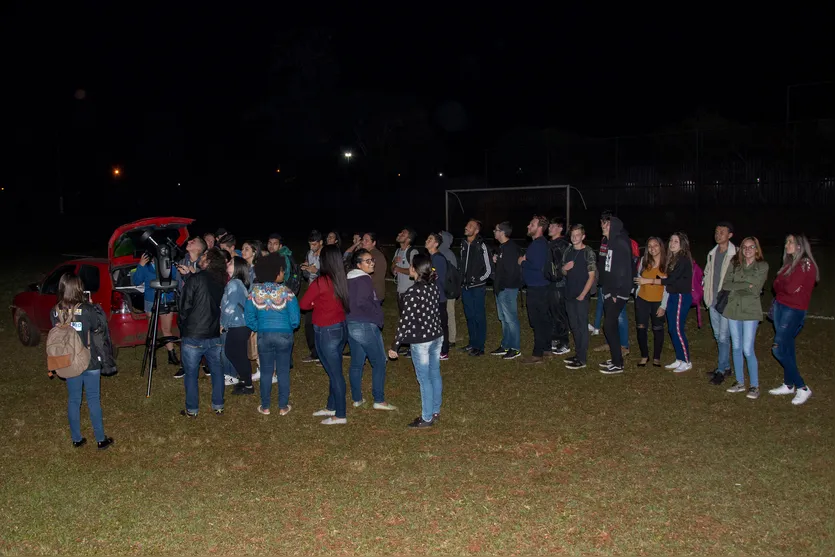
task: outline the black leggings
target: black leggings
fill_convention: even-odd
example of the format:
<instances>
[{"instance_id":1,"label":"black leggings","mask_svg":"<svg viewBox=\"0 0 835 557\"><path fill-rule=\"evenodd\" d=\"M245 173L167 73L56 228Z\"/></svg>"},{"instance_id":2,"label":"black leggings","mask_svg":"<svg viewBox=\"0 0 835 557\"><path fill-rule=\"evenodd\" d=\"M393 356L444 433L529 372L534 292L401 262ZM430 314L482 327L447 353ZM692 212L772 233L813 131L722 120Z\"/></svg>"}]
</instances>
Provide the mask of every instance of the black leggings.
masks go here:
<instances>
[{"instance_id":1,"label":"black leggings","mask_svg":"<svg viewBox=\"0 0 835 557\"><path fill-rule=\"evenodd\" d=\"M643 299L638 296L635 303L637 334L638 342L642 358L648 358L648 333L647 328L651 322L653 333L653 360L660 360L664 339L664 317L657 317L657 312L660 306L660 302L650 302Z\"/></svg>"},{"instance_id":2,"label":"black leggings","mask_svg":"<svg viewBox=\"0 0 835 557\"><path fill-rule=\"evenodd\" d=\"M441 354L448 354L449 350L449 338L448 323L447 304L446 300L439 303L439 310L441 323L443 334L443 339L441 351Z\"/></svg>"},{"instance_id":3,"label":"black leggings","mask_svg":"<svg viewBox=\"0 0 835 557\"><path fill-rule=\"evenodd\" d=\"M251 364L247 352L251 331L247 326L229 328L226 338L225 351L226 356L232 364L237 372L240 381L246 386L252 386Z\"/></svg>"}]
</instances>

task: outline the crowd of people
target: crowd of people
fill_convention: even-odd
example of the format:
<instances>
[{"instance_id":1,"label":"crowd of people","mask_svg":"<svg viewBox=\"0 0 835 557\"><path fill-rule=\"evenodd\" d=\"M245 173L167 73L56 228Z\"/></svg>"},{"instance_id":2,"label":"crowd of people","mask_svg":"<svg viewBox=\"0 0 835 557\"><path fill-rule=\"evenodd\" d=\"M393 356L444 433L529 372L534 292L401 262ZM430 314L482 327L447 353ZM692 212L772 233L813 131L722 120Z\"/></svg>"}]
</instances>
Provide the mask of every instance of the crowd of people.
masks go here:
<instances>
[{"instance_id":1,"label":"crowd of people","mask_svg":"<svg viewBox=\"0 0 835 557\"><path fill-rule=\"evenodd\" d=\"M238 251L236 238L223 229L190 239L174 274L179 286L176 304L181 343L179 359L173 344L167 345L169 364L181 366L174 376L185 380L185 407L180 414L193 419L199 414L198 378L201 371L211 378L211 410L222 415L227 386L234 395L255 395L254 382L260 381L258 413L271 415L272 385L277 383L278 415L290 413L290 371L294 365L295 331L304 324L306 351L302 361L322 365L330 382L324 406L312 414L325 425L347 424L347 392L342 359L350 358L348 378L353 408L366 405L361 382L366 359L371 365L373 410L397 410L385 397L387 360L410 357L420 386L421 412L408 426L422 429L439 424L443 390L441 366L456 345L456 300L461 299L469 341L458 349L470 357L485 357L487 332L486 297L490 279L502 333L500 345L488 354L534 366L564 355L564 366L573 371L587 367L590 337L600 333L600 318L610 357L598 366L604 375L623 374L629 350L626 305L634 297L636 334L640 352L636 367L662 367L665 319L676 359L663 367L677 374L694 368L685 324L693 302L706 305L717 346L717 365L709 371L711 384L719 385L734 374L728 393L746 393L751 400L760 397L755 337L763 316L761 297L769 269L757 237L747 236L736 249L732 223L719 222L703 272L693 258L687 234L674 232L667 241L655 236L648 238L642 254L619 218L606 211L600 217L602 240L597 251L586 245L586 227L576 223L567 232L564 219L533 216L526 229L531 242L524 252L513 239L510 222L497 223L492 231L497 245L492 250L482 238L482 223L472 218L466 225L458 256L453 253L451 232L430 233L419 247L415 230L406 227L399 234L391 266L378 246L376 233L355 234L350 245L343 249L339 233L310 232L306 257L298 264L278 233L270 236L265 246L259 241L245 241ZM821 277L806 236L791 233L786 238L781 265L773 281L774 300L768 312L776 330L772 352L784 370L783 384L769 391L773 395L793 395L792 404L803 405L812 393L797 369L795 339L802 329L813 290ZM86 391L93 429L100 449L114 442L105 436L99 399L98 359L93 352L87 371L68 381L68 412L73 445L84 445L79 422L82 389ZM77 277L65 275L59 283L59 301L52 313L53 323L72 318L85 346L94 350L83 334L96 324ZM134 284L145 284L145 312L152 312L154 261L143 255L133 275ZM387 270L396 280L398 323L386 329L384 314ZM534 342L529 353L523 356L518 308L522 290ZM173 315L160 318L162 333L169 337ZM596 320L590 324L590 297L598 296ZM650 327L654 351L648 352ZM392 339L387 350L383 332Z\"/></svg>"}]
</instances>

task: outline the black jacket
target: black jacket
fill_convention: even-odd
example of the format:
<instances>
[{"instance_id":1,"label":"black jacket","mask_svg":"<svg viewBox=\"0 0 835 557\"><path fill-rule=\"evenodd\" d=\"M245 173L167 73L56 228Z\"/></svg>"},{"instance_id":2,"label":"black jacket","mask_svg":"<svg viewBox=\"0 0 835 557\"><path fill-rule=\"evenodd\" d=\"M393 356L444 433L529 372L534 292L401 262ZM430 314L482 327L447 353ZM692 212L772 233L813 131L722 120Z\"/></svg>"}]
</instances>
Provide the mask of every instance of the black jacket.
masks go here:
<instances>
[{"instance_id":1,"label":"black jacket","mask_svg":"<svg viewBox=\"0 0 835 557\"><path fill-rule=\"evenodd\" d=\"M668 294L688 294L692 292L692 281L693 271L692 260L689 258L684 258L677 261L673 269L668 269L667 278L661 279L661 283L665 286Z\"/></svg>"},{"instance_id":2,"label":"black jacket","mask_svg":"<svg viewBox=\"0 0 835 557\"><path fill-rule=\"evenodd\" d=\"M470 245L465 239L462 244L459 269L461 270L462 282L465 289L484 286L491 273L491 262L486 245L485 245L481 236L477 236Z\"/></svg>"},{"instance_id":3,"label":"black jacket","mask_svg":"<svg viewBox=\"0 0 835 557\"><path fill-rule=\"evenodd\" d=\"M493 287L497 294L503 290L508 289L518 289L522 287L522 279L521 268L518 263L520 252L518 245L513 240L509 240L503 244L500 244L497 254L497 259L494 265Z\"/></svg>"},{"instance_id":4,"label":"black jacket","mask_svg":"<svg viewBox=\"0 0 835 557\"><path fill-rule=\"evenodd\" d=\"M610 228L605 252L601 248L599 266L600 280L606 296L614 296L628 299L633 287L632 254L630 240L622 222L618 217L611 217Z\"/></svg>"},{"instance_id":5,"label":"black jacket","mask_svg":"<svg viewBox=\"0 0 835 557\"><path fill-rule=\"evenodd\" d=\"M220 307L225 285L217 281L211 273L203 272L191 276L185 283L179 305L178 324L180 331L181 338L190 338L201 339L216 338L220 336Z\"/></svg>"},{"instance_id":6,"label":"black jacket","mask_svg":"<svg viewBox=\"0 0 835 557\"><path fill-rule=\"evenodd\" d=\"M560 236L559 238L548 241L549 259L544 270L547 279L551 282L553 286L560 287L565 287L565 276L562 272L561 267L564 254L571 248L571 244L565 236ZM551 267L549 270L549 263Z\"/></svg>"}]
</instances>

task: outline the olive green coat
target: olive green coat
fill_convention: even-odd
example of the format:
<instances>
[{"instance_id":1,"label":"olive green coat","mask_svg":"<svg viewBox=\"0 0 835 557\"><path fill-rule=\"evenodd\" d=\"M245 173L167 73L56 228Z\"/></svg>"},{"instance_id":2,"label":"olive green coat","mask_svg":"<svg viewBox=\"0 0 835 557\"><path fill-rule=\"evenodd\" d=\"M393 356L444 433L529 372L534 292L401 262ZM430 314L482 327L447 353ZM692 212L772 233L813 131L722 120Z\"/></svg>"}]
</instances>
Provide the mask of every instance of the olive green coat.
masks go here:
<instances>
[{"instance_id":1,"label":"olive green coat","mask_svg":"<svg viewBox=\"0 0 835 557\"><path fill-rule=\"evenodd\" d=\"M761 301L761 292L767 277L769 266L765 261L755 261L750 266L743 263L739 265L734 264L727 273L721 288L730 292L727 306L723 314L726 318L738 321L756 320L761 321L763 315Z\"/></svg>"}]
</instances>

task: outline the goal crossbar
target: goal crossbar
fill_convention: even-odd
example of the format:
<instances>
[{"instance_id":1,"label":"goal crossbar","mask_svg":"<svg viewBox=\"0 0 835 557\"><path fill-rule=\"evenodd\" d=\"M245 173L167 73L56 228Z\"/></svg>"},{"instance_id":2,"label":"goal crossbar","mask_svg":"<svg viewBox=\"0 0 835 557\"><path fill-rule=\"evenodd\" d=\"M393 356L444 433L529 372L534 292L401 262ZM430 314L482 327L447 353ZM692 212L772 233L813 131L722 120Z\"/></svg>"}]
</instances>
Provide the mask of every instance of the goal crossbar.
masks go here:
<instances>
[{"instance_id":1,"label":"goal crossbar","mask_svg":"<svg viewBox=\"0 0 835 557\"><path fill-rule=\"evenodd\" d=\"M447 230L449 230L449 194L455 195L458 200L463 212L463 205L457 194L460 193L483 192L506 191L539 190L564 188L566 192L566 229L570 228L570 195L572 186L565 184L559 184L557 185L523 186L516 186L488 188L456 189L445 190L445 225ZM583 204L585 205L584 199Z\"/></svg>"}]
</instances>

